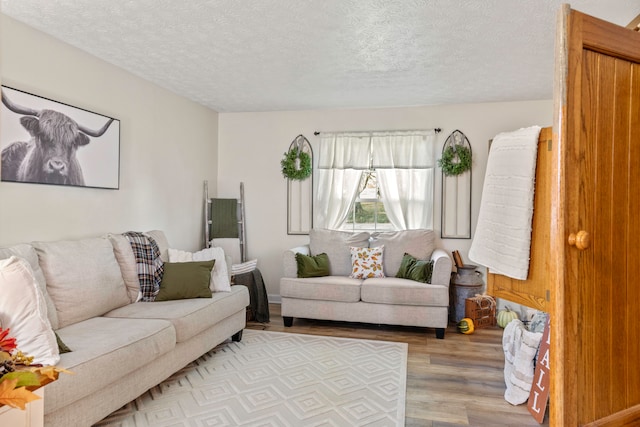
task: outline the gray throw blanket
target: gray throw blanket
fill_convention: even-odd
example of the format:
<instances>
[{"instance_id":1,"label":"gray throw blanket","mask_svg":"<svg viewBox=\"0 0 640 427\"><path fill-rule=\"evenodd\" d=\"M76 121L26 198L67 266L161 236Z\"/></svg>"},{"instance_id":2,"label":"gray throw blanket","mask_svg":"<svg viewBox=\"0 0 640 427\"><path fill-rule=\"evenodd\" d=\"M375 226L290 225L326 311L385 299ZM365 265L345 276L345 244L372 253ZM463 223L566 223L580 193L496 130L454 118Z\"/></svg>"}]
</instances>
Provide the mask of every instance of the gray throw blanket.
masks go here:
<instances>
[{"instance_id":1,"label":"gray throw blanket","mask_svg":"<svg viewBox=\"0 0 640 427\"><path fill-rule=\"evenodd\" d=\"M234 276L234 281L235 285L243 285L248 288L250 295L250 307L253 317L257 322L268 323L270 320L268 301L267 295L264 283L260 270L256 268L255 270L245 273L239 274Z\"/></svg>"}]
</instances>

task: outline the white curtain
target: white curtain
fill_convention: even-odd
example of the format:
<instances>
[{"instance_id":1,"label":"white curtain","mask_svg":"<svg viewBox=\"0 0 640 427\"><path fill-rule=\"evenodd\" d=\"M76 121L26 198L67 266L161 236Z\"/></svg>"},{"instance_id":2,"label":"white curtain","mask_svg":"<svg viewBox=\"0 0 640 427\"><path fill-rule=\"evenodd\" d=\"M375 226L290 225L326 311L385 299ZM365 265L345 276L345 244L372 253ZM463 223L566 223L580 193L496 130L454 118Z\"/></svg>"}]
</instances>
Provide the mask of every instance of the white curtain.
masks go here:
<instances>
[{"instance_id":1,"label":"white curtain","mask_svg":"<svg viewBox=\"0 0 640 427\"><path fill-rule=\"evenodd\" d=\"M405 132L389 134L373 134L372 139L372 150L373 158L372 167L376 169L381 196L388 217L395 229L433 228L433 196L435 159L434 158L435 131L422 131L420 132Z\"/></svg>"},{"instance_id":2,"label":"white curtain","mask_svg":"<svg viewBox=\"0 0 640 427\"><path fill-rule=\"evenodd\" d=\"M320 228L339 229L346 220L350 208L355 199L363 170L345 169L321 169L317 172L319 177L317 202L315 205L316 216L314 226Z\"/></svg>"},{"instance_id":3,"label":"white curtain","mask_svg":"<svg viewBox=\"0 0 640 427\"><path fill-rule=\"evenodd\" d=\"M431 229L433 225L433 193L434 171L432 167L431 169L377 169L378 184L387 215L394 228L398 230L424 228Z\"/></svg>"},{"instance_id":4,"label":"white curtain","mask_svg":"<svg viewBox=\"0 0 640 427\"><path fill-rule=\"evenodd\" d=\"M318 179L317 196L315 205L315 227L333 229L338 229L346 219L350 208L356 196L363 170L369 169L370 163L370 134L348 134L321 134L319 159L317 175Z\"/></svg>"},{"instance_id":5,"label":"white curtain","mask_svg":"<svg viewBox=\"0 0 640 427\"><path fill-rule=\"evenodd\" d=\"M434 153L435 131L404 131L321 134L318 170L318 182L314 223L316 227L338 229L345 221L350 208L356 197L363 170L367 170L372 168L376 170L382 199L388 216L395 229L432 228L433 217Z\"/></svg>"}]
</instances>

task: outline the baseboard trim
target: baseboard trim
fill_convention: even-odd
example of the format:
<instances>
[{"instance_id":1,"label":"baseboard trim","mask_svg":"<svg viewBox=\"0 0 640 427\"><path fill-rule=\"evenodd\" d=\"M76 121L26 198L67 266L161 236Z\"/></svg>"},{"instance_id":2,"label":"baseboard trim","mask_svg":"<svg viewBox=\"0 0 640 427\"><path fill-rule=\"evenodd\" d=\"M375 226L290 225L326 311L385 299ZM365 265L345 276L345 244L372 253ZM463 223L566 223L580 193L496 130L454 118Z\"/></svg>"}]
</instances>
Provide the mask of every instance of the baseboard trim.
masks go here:
<instances>
[{"instance_id":1,"label":"baseboard trim","mask_svg":"<svg viewBox=\"0 0 640 427\"><path fill-rule=\"evenodd\" d=\"M269 303L277 304L281 304L281 296L278 294L267 294L268 300Z\"/></svg>"}]
</instances>

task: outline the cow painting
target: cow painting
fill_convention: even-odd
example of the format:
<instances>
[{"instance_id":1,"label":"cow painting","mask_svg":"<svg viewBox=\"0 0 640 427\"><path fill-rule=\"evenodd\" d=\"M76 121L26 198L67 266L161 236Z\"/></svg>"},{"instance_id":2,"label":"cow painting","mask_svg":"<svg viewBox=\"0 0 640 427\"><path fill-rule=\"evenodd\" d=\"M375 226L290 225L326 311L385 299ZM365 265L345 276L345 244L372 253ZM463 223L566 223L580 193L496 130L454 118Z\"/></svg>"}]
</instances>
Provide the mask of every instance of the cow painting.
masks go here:
<instances>
[{"instance_id":1,"label":"cow painting","mask_svg":"<svg viewBox=\"0 0 640 427\"><path fill-rule=\"evenodd\" d=\"M97 138L101 137L113 123L114 119L109 119L101 128L96 130L90 129L78 123L63 113L48 109L35 109L19 105L11 101L3 88L1 96L2 102L8 110L21 116L20 121L21 126L28 132L31 137L30 141L19 141L10 143L1 152L1 181L11 181L79 186L85 186L85 181L82 169L77 157L77 150L88 145L91 141L90 137Z\"/></svg>"}]
</instances>

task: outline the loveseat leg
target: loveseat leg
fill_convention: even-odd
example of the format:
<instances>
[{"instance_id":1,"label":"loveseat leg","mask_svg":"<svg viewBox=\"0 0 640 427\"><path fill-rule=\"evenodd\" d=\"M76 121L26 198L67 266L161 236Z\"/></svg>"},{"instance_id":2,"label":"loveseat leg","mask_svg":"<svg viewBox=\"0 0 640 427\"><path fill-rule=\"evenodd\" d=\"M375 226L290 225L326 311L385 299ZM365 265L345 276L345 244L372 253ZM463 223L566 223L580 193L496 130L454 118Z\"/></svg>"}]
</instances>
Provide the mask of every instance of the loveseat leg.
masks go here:
<instances>
[{"instance_id":1,"label":"loveseat leg","mask_svg":"<svg viewBox=\"0 0 640 427\"><path fill-rule=\"evenodd\" d=\"M445 328L437 328L435 329L436 333L436 338L439 339L444 339L445 333Z\"/></svg>"},{"instance_id":2,"label":"loveseat leg","mask_svg":"<svg viewBox=\"0 0 640 427\"><path fill-rule=\"evenodd\" d=\"M283 316L283 320L285 328L286 327L291 327L293 324L293 317L285 316Z\"/></svg>"},{"instance_id":3,"label":"loveseat leg","mask_svg":"<svg viewBox=\"0 0 640 427\"><path fill-rule=\"evenodd\" d=\"M240 342L242 338L243 332L243 330L241 330L232 336L232 341L235 342Z\"/></svg>"}]
</instances>

